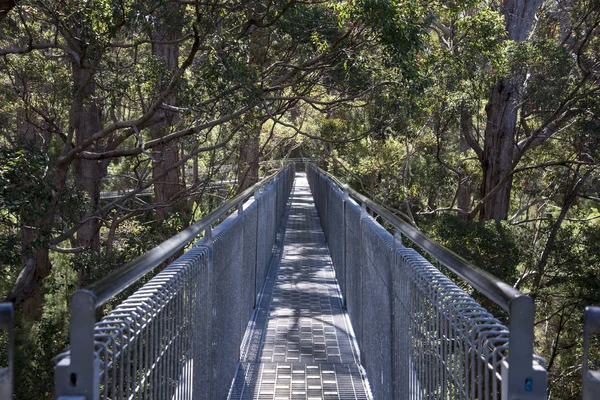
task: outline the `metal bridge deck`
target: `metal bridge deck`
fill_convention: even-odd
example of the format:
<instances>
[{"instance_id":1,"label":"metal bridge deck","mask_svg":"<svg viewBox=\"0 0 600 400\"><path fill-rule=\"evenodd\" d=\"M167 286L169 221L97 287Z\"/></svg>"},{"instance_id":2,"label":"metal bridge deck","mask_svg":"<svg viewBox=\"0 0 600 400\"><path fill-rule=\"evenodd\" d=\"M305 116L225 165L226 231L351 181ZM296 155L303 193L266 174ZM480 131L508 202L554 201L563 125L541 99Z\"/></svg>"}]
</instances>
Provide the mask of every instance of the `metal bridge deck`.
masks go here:
<instances>
[{"instance_id":1,"label":"metal bridge deck","mask_svg":"<svg viewBox=\"0 0 600 400\"><path fill-rule=\"evenodd\" d=\"M371 395L364 372L359 362L358 351L348 316L342 306L342 299L325 239L305 174L297 174L291 198L279 263L272 266L254 320L250 323L242 351L241 361L230 392L229 399L370 399Z\"/></svg>"}]
</instances>

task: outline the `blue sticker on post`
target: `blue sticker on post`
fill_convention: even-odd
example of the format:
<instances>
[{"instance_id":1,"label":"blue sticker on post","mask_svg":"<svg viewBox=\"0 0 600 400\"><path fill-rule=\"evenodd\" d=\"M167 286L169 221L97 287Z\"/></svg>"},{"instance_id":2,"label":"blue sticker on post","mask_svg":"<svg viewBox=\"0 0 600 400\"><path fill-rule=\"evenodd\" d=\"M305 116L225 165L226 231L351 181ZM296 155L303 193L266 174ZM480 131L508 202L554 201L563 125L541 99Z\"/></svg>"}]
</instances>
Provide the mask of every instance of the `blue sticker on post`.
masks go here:
<instances>
[{"instance_id":1,"label":"blue sticker on post","mask_svg":"<svg viewBox=\"0 0 600 400\"><path fill-rule=\"evenodd\" d=\"M527 378L525 382L525 390L528 392L532 391L533 381L532 383L532 378Z\"/></svg>"}]
</instances>

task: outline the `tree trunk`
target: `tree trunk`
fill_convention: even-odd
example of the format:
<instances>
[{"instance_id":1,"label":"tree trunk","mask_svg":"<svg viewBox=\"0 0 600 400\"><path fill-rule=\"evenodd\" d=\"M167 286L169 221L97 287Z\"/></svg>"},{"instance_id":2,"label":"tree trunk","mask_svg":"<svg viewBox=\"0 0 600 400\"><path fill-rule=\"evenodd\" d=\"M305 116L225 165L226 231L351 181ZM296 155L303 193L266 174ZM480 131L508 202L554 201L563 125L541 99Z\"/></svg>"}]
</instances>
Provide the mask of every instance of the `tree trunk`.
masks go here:
<instances>
[{"instance_id":1,"label":"tree trunk","mask_svg":"<svg viewBox=\"0 0 600 400\"><path fill-rule=\"evenodd\" d=\"M175 210L177 206L176 199L183 188L180 182L180 168L172 168L173 165L179 162L178 147L176 142L172 141L168 143L158 146L156 151L153 154L153 177L159 176L166 173L160 180L154 183L154 189L155 199L158 205L156 211L158 221L164 220L167 215ZM159 131L166 132L167 128L160 129L152 128L153 137L160 137Z\"/></svg>"},{"instance_id":2,"label":"tree trunk","mask_svg":"<svg viewBox=\"0 0 600 400\"><path fill-rule=\"evenodd\" d=\"M469 176L460 175L459 178L459 186L457 192L457 207L465 212L463 214L459 215L460 217L466 219L471 210L471 189L470 187L471 181Z\"/></svg>"},{"instance_id":3,"label":"tree trunk","mask_svg":"<svg viewBox=\"0 0 600 400\"><path fill-rule=\"evenodd\" d=\"M240 145L240 164L238 170L238 181L239 187L238 192L241 192L258 182L259 168L259 156L260 138L261 126L250 126L244 139Z\"/></svg>"},{"instance_id":4,"label":"tree trunk","mask_svg":"<svg viewBox=\"0 0 600 400\"><path fill-rule=\"evenodd\" d=\"M534 270L535 272L532 285L532 292L531 294L534 299L542 288L542 281L546 273L546 269L550 255L554 247L560 229L569 211L576 201L579 188L583 185L584 179L590 175L586 173L583 179L574 174L572 178L574 182L570 184L565 192L560 214L554 223L547 238L543 251Z\"/></svg>"},{"instance_id":5,"label":"tree trunk","mask_svg":"<svg viewBox=\"0 0 600 400\"><path fill-rule=\"evenodd\" d=\"M70 115L70 123L75 132L76 144L80 145L102 128L100 110L94 97L95 91L95 85L93 79L94 71L90 68L81 67L78 63L73 63L73 80L76 93ZM99 206L101 186L101 181L106 173L104 163L100 161L77 158L74 163L75 171L75 183L79 190L83 190L89 198L88 210L96 210ZM78 246L89 247L99 251L100 245L100 232L101 223L100 219L92 219L83 223L77 233ZM91 150L95 149L95 145L91 145Z\"/></svg>"},{"instance_id":6,"label":"tree trunk","mask_svg":"<svg viewBox=\"0 0 600 400\"><path fill-rule=\"evenodd\" d=\"M487 120L484 138L484 146L482 158L483 181L481 187L481 193L482 199L502 181L504 177L511 172L513 160L516 155L517 108L521 77L516 73L511 76L496 83L491 89L488 103L486 107ZM505 19L505 24L507 32L507 39L515 41L526 41L530 32L535 14L541 3L541 0L508 0L503 2L501 6ZM507 180L499 190L485 201L481 210L480 219L486 220L493 219L497 221L507 219L509 210L512 178Z\"/></svg>"},{"instance_id":7,"label":"tree trunk","mask_svg":"<svg viewBox=\"0 0 600 400\"><path fill-rule=\"evenodd\" d=\"M492 87L489 101L486 107L487 117L487 122L485 131L482 164L483 176L481 197L484 198L491 190L495 188L504 177L512 171L512 163L515 150L515 142L517 111L515 101L516 91L512 83L501 81ZM500 190L486 200L481 210L480 218L484 220L492 219L499 221L507 218L510 204L510 194L512 186L512 179L509 179Z\"/></svg>"},{"instance_id":8,"label":"tree trunk","mask_svg":"<svg viewBox=\"0 0 600 400\"><path fill-rule=\"evenodd\" d=\"M171 141L155 148L153 152L153 178L165 174L161 179L154 184L155 201L159 204L156 212L158 221L164 220L167 215L175 210L177 206L176 201L182 190L180 168L173 168L179 161L179 147L177 141ZM159 90L164 90L169 82L169 72L178 69L179 53L179 45L176 41L181 38L181 9L172 3L168 6L174 8L163 15L155 32L152 36L153 40L152 49L153 55L163 62L164 72L159 78L158 86ZM170 127L178 123L179 118L176 112L163 110L157 112L163 116L163 123L154 125L151 129L151 138L159 138L169 133ZM175 94L170 94L164 102L172 106L176 106Z\"/></svg>"},{"instance_id":9,"label":"tree trunk","mask_svg":"<svg viewBox=\"0 0 600 400\"><path fill-rule=\"evenodd\" d=\"M66 179L68 168L60 165L55 171L53 179L54 189L53 197L47 208L43 210L42 217L39 226L35 228L25 225L21 231L22 249L22 269L13 287L5 300L21 306L25 320L38 320L42 313L44 296L43 285L44 280L51 272L51 264L49 260L49 249L42 245L51 232Z\"/></svg>"},{"instance_id":10,"label":"tree trunk","mask_svg":"<svg viewBox=\"0 0 600 400\"><path fill-rule=\"evenodd\" d=\"M25 319L31 321L38 320L42 316L44 300L43 282L46 277L48 277L51 271L51 265L49 259L49 251L46 247L36 246L33 255L23 255L23 267L11 292L6 300L21 306ZM21 235L22 240L25 240L24 245L28 243L30 246L38 237L38 233L24 228Z\"/></svg>"},{"instance_id":11,"label":"tree trunk","mask_svg":"<svg viewBox=\"0 0 600 400\"><path fill-rule=\"evenodd\" d=\"M21 256L21 271L18 277L16 286L21 293L28 295L27 301L23 301L23 312L28 320L39 320L43 310L43 291L37 289L42 287L43 280L50 272L51 267L48 256L48 250L40 247L39 238L39 228L42 222L39 214L35 212L24 212L20 217L21 223L20 240L21 246L20 250ZM42 146L41 136L37 134L35 126L28 122L29 116L25 107L17 111L17 129L19 142L23 145ZM25 90L25 83L21 76L16 76L16 81L21 89ZM17 302L22 299L14 296L11 301ZM28 182L20 182L25 185Z\"/></svg>"},{"instance_id":12,"label":"tree trunk","mask_svg":"<svg viewBox=\"0 0 600 400\"><path fill-rule=\"evenodd\" d=\"M5 17L16 4L14 0L0 0L0 21Z\"/></svg>"},{"instance_id":13,"label":"tree trunk","mask_svg":"<svg viewBox=\"0 0 600 400\"><path fill-rule=\"evenodd\" d=\"M457 207L465 212L459 215L459 217L466 219L471 210L471 178L463 163L459 168L457 196ZM467 151L471 148L466 138L469 137L473 137L472 126L472 112L463 101L461 105L460 114L460 151L466 154Z\"/></svg>"}]
</instances>

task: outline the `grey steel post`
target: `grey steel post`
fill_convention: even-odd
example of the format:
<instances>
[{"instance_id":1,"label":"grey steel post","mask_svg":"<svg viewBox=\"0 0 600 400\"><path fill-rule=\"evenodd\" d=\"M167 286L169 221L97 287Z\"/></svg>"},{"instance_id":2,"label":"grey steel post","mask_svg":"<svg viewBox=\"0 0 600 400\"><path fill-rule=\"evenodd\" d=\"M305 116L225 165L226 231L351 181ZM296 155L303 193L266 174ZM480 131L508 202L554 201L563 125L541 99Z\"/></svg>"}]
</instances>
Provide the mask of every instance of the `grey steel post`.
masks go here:
<instances>
[{"instance_id":1,"label":"grey steel post","mask_svg":"<svg viewBox=\"0 0 600 400\"><path fill-rule=\"evenodd\" d=\"M367 208L366 203L362 202L361 205L361 219L368 217Z\"/></svg>"},{"instance_id":2,"label":"grey steel post","mask_svg":"<svg viewBox=\"0 0 600 400\"><path fill-rule=\"evenodd\" d=\"M7 368L0 368L0 398L3 399L9 400L13 398L13 390L14 368L13 359L14 361L14 322L13 303L0 303L0 330L6 331L8 335L8 340L7 344L8 352Z\"/></svg>"},{"instance_id":3,"label":"grey steel post","mask_svg":"<svg viewBox=\"0 0 600 400\"><path fill-rule=\"evenodd\" d=\"M342 259L344 275L342 278L343 280L343 287L344 292L342 293L343 297L343 307L347 308L348 285L348 281L347 277L348 275L347 271L346 236L346 207L347 203L350 199L348 191L348 186L344 185L342 188L343 192L343 199L342 222L342 253L343 261Z\"/></svg>"},{"instance_id":4,"label":"grey steel post","mask_svg":"<svg viewBox=\"0 0 600 400\"><path fill-rule=\"evenodd\" d=\"M258 235L259 229L259 217L260 205L259 200L260 194L260 190L258 187L254 192L254 200L256 203L257 210L256 229L257 238L256 239L255 255L254 270L255 268L254 274L255 278L253 300L254 301L253 308L257 308L257 297L260 290L256 281L256 277L258 276L259 270L259 239Z\"/></svg>"},{"instance_id":5,"label":"grey steel post","mask_svg":"<svg viewBox=\"0 0 600 400\"><path fill-rule=\"evenodd\" d=\"M397 250L403 247L402 236L400 229L396 228L395 227L394 234L394 249Z\"/></svg>"},{"instance_id":6,"label":"grey steel post","mask_svg":"<svg viewBox=\"0 0 600 400\"><path fill-rule=\"evenodd\" d=\"M212 253L213 245L213 240L212 229L210 226L206 228L204 237L203 238L203 245L210 249Z\"/></svg>"},{"instance_id":7,"label":"grey steel post","mask_svg":"<svg viewBox=\"0 0 600 400\"><path fill-rule=\"evenodd\" d=\"M95 315L95 307L96 299L94 294L87 290L78 290L71 298L70 352L69 356L61 360L55 368L55 399L64 396L75 396L87 400L99 400L99 361L95 354L95 339L94 335Z\"/></svg>"},{"instance_id":8,"label":"grey steel post","mask_svg":"<svg viewBox=\"0 0 600 400\"><path fill-rule=\"evenodd\" d=\"M589 346L590 336L600 334L600 307L586 307L584 315L584 330L583 353L582 369L583 381L583 391L582 400L590 400L597 399L600 392L600 371L593 370L589 370Z\"/></svg>"},{"instance_id":9,"label":"grey steel post","mask_svg":"<svg viewBox=\"0 0 600 400\"><path fill-rule=\"evenodd\" d=\"M203 394L195 394L195 396L202 396L206 395L210 398L214 398L216 388L213 383L217 373L215 366L214 347L215 343L213 335L213 328L215 321L217 311L213 302L213 285L212 281L213 277L213 268L214 244L212 228L208 225L203 240L202 245L208 249L207 265L206 266L211 278L207 282L209 288L207 292L209 293L208 298L208 303L203 311L205 315L203 319L209 326L205 328L207 332L207 336L205 340L206 348L205 354L207 358L200 361L209 365L206 369L210 375L202 378L206 384Z\"/></svg>"},{"instance_id":10,"label":"grey steel post","mask_svg":"<svg viewBox=\"0 0 600 400\"><path fill-rule=\"evenodd\" d=\"M510 334L509 343L509 355L502 363L502 400L513 400L530 399L541 400L547 398L547 371L540 365L533 360L534 326L534 302L528 295L520 295L510 300L509 307L510 318L509 325Z\"/></svg>"}]
</instances>

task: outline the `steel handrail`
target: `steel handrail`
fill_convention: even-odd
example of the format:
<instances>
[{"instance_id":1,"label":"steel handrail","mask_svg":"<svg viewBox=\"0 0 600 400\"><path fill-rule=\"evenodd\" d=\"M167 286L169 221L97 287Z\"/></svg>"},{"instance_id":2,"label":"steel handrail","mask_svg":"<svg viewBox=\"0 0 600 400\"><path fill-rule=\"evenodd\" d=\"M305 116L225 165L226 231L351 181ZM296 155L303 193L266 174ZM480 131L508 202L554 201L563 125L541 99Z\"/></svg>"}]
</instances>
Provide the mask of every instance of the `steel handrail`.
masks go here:
<instances>
[{"instance_id":1,"label":"steel handrail","mask_svg":"<svg viewBox=\"0 0 600 400\"><path fill-rule=\"evenodd\" d=\"M12 303L0 303L0 331L6 331L8 336L7 341L7 367L3 368L0 368L0 398L2 399L9 400L13 398L14 378L14 312Z\"/></svg>"},{"instance_id":2,"label":"steel handrail","mask_svg":"<svg viewBox=\"0 0 600 400\"><path fill-rule=\"evenodd\" d=\"M333 181L341 190L346 191L348 195L368 207L384 219L427 253L471 285L504 310L509 311L510 301L525 294L486 271L453 252L444 246L438 243L410 224L402 220L377 202L363 195L350 187L331 174L315 166L317 170Z\"/></svg>"},{"instance_id":3,"label":"steel handrail","mask_svg":"<svg viewBox=\"0 0 600 400\"><path fill-rule=\"evenodd\" d=\"M587 306L585 310L584 317L583 357L582 362L582 374L583 378L582 395L582 400L591 400L597 397L600 390L600 371L589 370L590 341L592 336L600 334L600 307Z\"/></svg>"},{"instance_id":4,"label":"steel handrail","mask_svg":"<svg viewBox=\"0 0 600 400\"><path fill-rule=\"evenodd\" d=\"M547 372L544 367L543 360L538 357L534 357L534 303L532 298L477 266L471 263L430 238L408 223L399 218L377 202L357 192L331 174L312 164L313 169L342 190L348 198L354 198L364 209L369 208L380 216L396 229L394 236L400 237L404 235L430 255L503 309L509 313L509 330L510 334L508 354L502 361L502 400L525 399L546 399L547 383Z\"/></svg>"},{"instance_id":5,"label":"steel handrail","mask_svg":"<svg viewBox=\"0 0 600 400\"><path fill-rule=\"evenodd\" d=\"M278 181L279 177L284 179L290 167L286 166L247 189L213 211L197 222L138 258L126 264L118 270L84 289L76 291L71 298L70 339L70 350L58 356L55 368L55 398L70 398L74 396L78 398L95 399L99 398L101 385L99 372L101 363L97 355L96 328L96 309L121 292L175 254L197 238L200 233L205 232L206 246L212 248L212 225L224 218L236 207L241 215L245 201L253 194L257 199L261 188Z\"/></svg>"},{"instance_id":6,"label":"steel handrail","mask_svg":"<svg viewBox=\"0 0 600 400\"><path fill-rule=\"evenodd\" d=\"M148 273L182 249L192 241L201 233L207 229L224 215L262 187L272 182L275 178L284 168L270 175L217 208L200 220L136 259L126 264L118 270L83 289L94 294L95 299L94 306L98 308L125 290L139 279Z\"/></svg>"}]
</instances>

